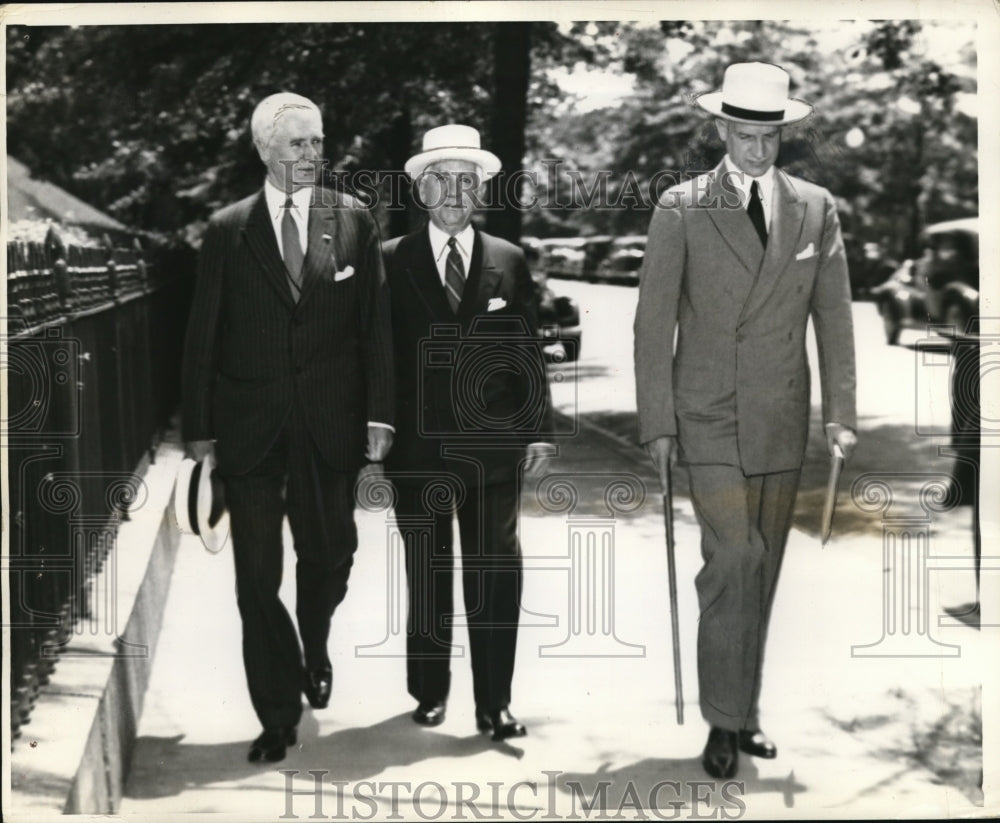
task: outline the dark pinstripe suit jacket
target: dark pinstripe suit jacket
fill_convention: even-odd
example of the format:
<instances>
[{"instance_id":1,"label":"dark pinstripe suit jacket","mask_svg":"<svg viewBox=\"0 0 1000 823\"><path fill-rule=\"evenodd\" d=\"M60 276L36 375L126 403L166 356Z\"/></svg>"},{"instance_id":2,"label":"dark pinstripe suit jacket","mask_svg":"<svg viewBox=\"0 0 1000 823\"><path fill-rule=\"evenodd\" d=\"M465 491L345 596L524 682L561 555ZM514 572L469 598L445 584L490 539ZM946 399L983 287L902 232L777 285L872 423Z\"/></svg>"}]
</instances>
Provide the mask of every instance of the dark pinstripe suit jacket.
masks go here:
<instances>
[{"instance_id":1,"label":"dark pinstripe suit jacket","mask_svg":"<svg viewBox=\"0 0 1000 823\"><path fill-rule=\"evenodd\" d=\"M526 443L547 439L552 433L551 402L545 365L537 338L537 299L522 249L511 243L477 230L466 284L457 315L450 308L431 250L427 228L386 242L383 247L391 294L396 373L397 431L385 466L401 481L407 473L443 471L442 450L451 448L471 457L483 470L481 475L469 461L449 461L448 467L470 485L512 479ZM462 329L459 335L440 337L448 327Z\"/></svg>"},{"instance_id":2,"label":"dark pinstripe suit jacket","mask_svg":"<svg viewBox=\"0 0 1000 823\"><path fill-rule=\"evenodd\" d=\"M183 376L183 439L216 439L216 458L224 474L244 474L258 464L275 440L295 401L300 403L307 425L322 456L335 470L352 471L363 465L368 421L393 424L393 374L389 300L377 226L368 211L347 195L326 191L310 210L302 292L298 303L293 300L262 191L217 212L210 220L201 249L195 293L187 331Z\"/></svg>"}]
</instances>

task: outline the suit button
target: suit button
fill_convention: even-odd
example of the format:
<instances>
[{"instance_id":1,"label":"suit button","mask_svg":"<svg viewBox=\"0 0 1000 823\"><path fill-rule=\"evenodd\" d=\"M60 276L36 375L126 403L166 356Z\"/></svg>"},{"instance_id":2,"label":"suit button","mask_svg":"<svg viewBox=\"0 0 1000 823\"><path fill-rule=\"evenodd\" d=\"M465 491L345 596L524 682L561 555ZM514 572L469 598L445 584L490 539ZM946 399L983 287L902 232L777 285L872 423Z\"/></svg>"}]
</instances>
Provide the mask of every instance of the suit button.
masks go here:
<instances>
[{"instance_id":1,"label":"suit button","mask_svg":"<svg viewBox=\"0 0 1000 823\"><path fill-rule=\"evenodd\" d=\"M295 373L297 376L301 376L304 372L304 367L302 366L297 366L295 369Z\"/></svg>"},{"instance_id":2,"label":"suit button","mask_svg":"<svg viewBox=\"0 0 1000 823\"><path fill-rule=\"evenodd\" d=\"M790 342L793 338L793 333L791 332L789 332L787 336L787 338Z\"/></svg>"}]
</instances>

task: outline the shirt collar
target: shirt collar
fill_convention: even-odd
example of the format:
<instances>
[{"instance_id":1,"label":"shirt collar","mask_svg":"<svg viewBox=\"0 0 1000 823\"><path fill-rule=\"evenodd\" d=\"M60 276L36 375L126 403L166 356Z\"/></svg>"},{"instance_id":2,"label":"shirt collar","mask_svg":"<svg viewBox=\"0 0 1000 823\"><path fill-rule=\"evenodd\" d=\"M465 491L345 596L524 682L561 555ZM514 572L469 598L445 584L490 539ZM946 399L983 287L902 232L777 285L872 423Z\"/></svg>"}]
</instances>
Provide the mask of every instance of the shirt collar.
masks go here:
<instances>
[{"instance_id":1,"label":"shirt collar","mask_svg":"<svg viewBox=\"0 0 1000 823\"><path fill-rule=\"evenodd\" d=\"M443 231L432 222L428 222L430 242L435 261L439 261L448 248L448 240L452 236ZM474 229L471 223L455 236L459 252L466 258L471 257L472 248L474 240Z\"/></svg>"},{"instance_id":2,"label":"shirt collar","mask_svg":"<svg viewBox=\"0 0 1000 823\"><path fill-rule=\"evenodd\" d=\"M740 191L744 205L748 203L749 197L749 191L752 181L757 179L759 194L763 202L770 204L774 186L775 167L772 165L760 178L754 178L738 169L727 153L724 158L724 171L729 173L729 178L733 185Z\"/></svg>"},{"instance_id":3,"label":"shirt collar","mask_svg":"<svg viewBox=\"0 0 1000 823\"><path fill-rule=\"evenodd\" d=\"M264 191L268 212L273 220L278 221L283 217L283 209L288 195L277 188L269 180L265 180ZM313 192L312 187L307 186L298 189L292 193L291 197L295 208L292 213L296 216L301 217L306 215L311 204Z\"/></svg>"}]
</instances>

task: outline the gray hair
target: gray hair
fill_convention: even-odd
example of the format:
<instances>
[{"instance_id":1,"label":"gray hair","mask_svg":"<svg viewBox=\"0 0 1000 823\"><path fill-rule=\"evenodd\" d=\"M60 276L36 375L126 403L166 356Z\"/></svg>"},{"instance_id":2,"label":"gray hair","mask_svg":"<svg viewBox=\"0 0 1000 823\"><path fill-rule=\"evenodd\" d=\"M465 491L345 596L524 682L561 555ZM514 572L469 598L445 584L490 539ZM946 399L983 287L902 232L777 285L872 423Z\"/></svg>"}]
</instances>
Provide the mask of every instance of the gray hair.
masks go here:
<instances>
[{"instance_id":1,"label":"gray hair","mask_svg":"<svg viewBox=\"0 0 1000 823\"><path fill-rule=\"evenodd\" d=\"M314 111L321 117L319 107L306 97L294 93L283 92L269 95L257 105L252 115L250 123L253 140L258 149L268 146L277 124L281 117L291 111L299 110Z\"/></svg>"}]
</instances>

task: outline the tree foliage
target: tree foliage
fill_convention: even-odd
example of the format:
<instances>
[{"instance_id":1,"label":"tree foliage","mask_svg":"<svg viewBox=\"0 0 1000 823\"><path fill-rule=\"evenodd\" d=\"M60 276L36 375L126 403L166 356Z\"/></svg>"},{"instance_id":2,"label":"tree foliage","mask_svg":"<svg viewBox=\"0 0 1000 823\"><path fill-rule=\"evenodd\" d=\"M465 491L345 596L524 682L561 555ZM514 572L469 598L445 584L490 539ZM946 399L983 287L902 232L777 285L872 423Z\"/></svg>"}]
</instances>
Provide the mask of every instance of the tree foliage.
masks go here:
<instances>
[{"instance_id":1,"label":"tree foliage","mask_svg":"<svg viewBox=\"0 0 1000 823\"><path fill-rule=\"evenodd\" d=\"M642 233L650 211L634 198L663 169L685 174L713 167L722 152L711 123L692 106L693 95L717 87L729 62L760 59L781 64L791 72L793 93L817 105L816 115L799 128L789 129L780 161L786 168L829 187L838 197L847 229L875 240L887 236L898 254L910 250L921 224L977 211L976 121L959 102L976 91L972 32L959 24L892 21L831 26L810 23L666 21L653 26L624 23L345 23L52 27L8 27L8 149L39 177L60 185L129 224L196 241L210 211L257 188L262 174L246 126L256 101L277 90L293 90L315 99L324 112L328 161L334 170L400 170L426 129L448 121L475 124L513 172L521 155L538 180L546 204L511 220L492 215L490 224L515 237L522 215L528 234ZM581 208L566 201L575 181L592 187L605 170L609 201L621 200L624 208ZM633 90L599 108L586 105L610 79L630 80ZM573 97L564 81L569 69L588 70L593 81L584 95ZM416 216L412 209L382 215L392 235L411 227Z\"/></svg>"}]
</instances>

